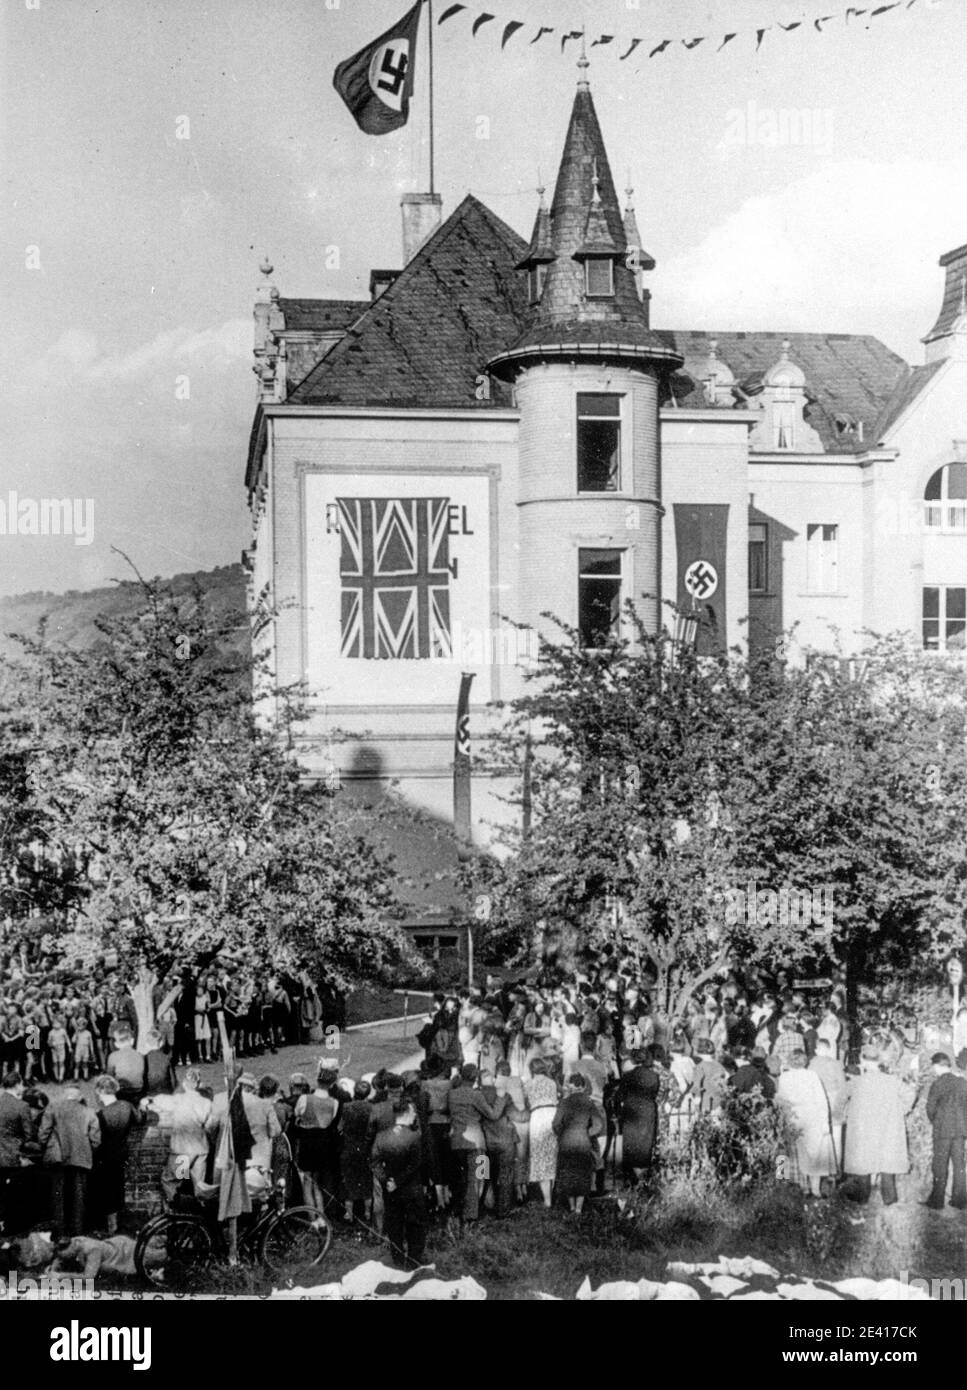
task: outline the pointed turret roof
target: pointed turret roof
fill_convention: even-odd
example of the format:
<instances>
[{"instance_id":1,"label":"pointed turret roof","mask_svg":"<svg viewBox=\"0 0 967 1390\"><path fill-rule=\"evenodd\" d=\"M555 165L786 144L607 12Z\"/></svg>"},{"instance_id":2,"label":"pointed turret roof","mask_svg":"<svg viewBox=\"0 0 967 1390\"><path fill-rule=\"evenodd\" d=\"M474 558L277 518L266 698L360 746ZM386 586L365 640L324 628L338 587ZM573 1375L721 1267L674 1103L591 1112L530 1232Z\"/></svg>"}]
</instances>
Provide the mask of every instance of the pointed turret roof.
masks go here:
<instances>
[{"instance_id":1,"label":"pointed turret roof","mask_svg":"<svg viewBox=\"0 0 967 1390\"><path fill-rule=\"evenodd\" d=\"M555 258L549 264L543 292L519 340L489 364L499 374L512 375L516 363L537 357L632 358L681 365L676 353L648 328L647 315L638 296L634 272L624 263L630 246L603 138L586 76L587 60L584 56L550 212L550 247ZM586 296L584 259L596 255L610 258L614 266L614 294L606 297Z\"/></svg>"},{"instance_id":2,"label":"pointed turret roof","mask_svg":"<svg viewBox=\"0 0 967 1390\"><path fill-rule=\"evenodd\" d=\"M638 250L639 254L638 260L640 269L645 270L655 269L655 259L644 250L637 222L633 199L633 188L629 186L625 191L627 199L623 220L626 242L628 247Z\"/></svg>"},{"instance_id":3,"label":"pointed turret roof","mask_svg":"<svg viewBox=\"0 0 967 1390\"><path fill-rule=\"evenodd\" d=\"M620 243L616 242L611 232L601 196L597 159L592 158L592 195L585 225L584 239L580 247L573 253L575 257L586 258L596 255L619 256L627 249L627 241L623 236Z\"/></svg>"},{"instance_id":4,"label":"pointed turret roof","mask_svg":"<svg viewBox=\"0 0 967 1390\"><path fill-rule=\"evenodd\" d=\"M517 269L528 269L533 265L540 263L549 263L555 259L555 253L552 245L550 213L544 198L545 189L541 186L538 190L540 201L539 206L530 243L526 254L518 264Z\"/></svg>"}]
</instances>

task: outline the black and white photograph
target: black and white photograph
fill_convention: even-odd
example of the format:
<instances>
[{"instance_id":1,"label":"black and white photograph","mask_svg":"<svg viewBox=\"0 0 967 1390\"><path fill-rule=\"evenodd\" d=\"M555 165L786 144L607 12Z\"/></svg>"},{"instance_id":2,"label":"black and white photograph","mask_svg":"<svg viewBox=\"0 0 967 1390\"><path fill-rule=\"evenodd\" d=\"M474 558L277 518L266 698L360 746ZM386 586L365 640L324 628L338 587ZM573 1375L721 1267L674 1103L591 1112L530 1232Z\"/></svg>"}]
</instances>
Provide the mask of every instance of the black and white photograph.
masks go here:
<instances>
[{"instance_id":1,"label":"black and white photograph","mask_svg":"<svg viewBox=\"0 0 967 1390\"><path fill-rule=\"evenodd\" d=\"M932 1306L967 1299L967 190L965 0L45 0L1 0L4 387L0 484L0 1302L45 1303L34 1363L111 1362L157 1373L204 1308L229 1328L311 1341L326 1302L771 1302L746 1370L781 1377L792 1362L918 1365L960 1339ZM752 1314L661 1309L673 1340L745 1326ZM224 1366L209 1344L194 1369Z\"/></svg>"}]
</instances>

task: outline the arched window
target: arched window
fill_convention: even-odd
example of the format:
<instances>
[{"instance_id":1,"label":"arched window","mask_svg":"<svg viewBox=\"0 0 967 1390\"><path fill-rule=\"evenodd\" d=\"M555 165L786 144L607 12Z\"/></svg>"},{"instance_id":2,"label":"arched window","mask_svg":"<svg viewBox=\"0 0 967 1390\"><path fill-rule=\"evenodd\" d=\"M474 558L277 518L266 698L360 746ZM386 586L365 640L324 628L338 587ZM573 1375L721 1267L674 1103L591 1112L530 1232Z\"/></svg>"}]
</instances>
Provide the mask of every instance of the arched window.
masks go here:
<instances>
[{"instance_id":1,"label":"arched window","mask_svg":"<svg viewBox=\"0 0 967 1390\"><path fill-rule=\"evenodd\" d=\"M933 473L926 486L924 494L924 523L927 528L950 532L967 532L967 463L954 462L945 465Z\"/></svg>"}]
</instances>

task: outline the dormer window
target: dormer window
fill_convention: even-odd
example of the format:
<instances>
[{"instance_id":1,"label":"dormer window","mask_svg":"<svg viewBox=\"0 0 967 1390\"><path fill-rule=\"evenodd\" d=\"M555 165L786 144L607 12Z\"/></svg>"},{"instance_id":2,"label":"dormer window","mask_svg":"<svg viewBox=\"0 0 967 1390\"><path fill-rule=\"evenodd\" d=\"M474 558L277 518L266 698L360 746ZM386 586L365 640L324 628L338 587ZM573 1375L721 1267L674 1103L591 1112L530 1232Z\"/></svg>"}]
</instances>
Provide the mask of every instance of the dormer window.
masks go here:
<instances>
[{"instance_id":1,"label":"dormer window","mask_svg":"<svg viewBox=\"0 0 967 1390\"><path fill-rule=\"evenodd\" d=\"M537 304L542 296L548 268L546 263L537 263L530 266L528 270L528 281L529 301L531 305Z\"/></svg>"},{"instance_id":2,"label":"dormer window","mask_svg":"<svg viewBox=\"0 0 967 1390\"><path fill-rule=\"evenodd\" d=\"M791 360L789 355L790 341L786 338L782 344L782 353L777 363L763 378L768 423L766 428L771 432L772 447L775 451L801 449L810 442L811 431L804 421L803 413L807 402L806 379L802 369Z\"/></svg>"},{"instance_id":3,"label":"dormer window","mask_svg":"<svg viewBox=\"0 0 967 1390\"><path fill-rule=\"evenodd\" d=\"M614 293L614 267L611 259L603 257L589 257L585 262L586 286L586 296L593 298L613 297Z\"/></svg>"},{"instance_id":4,"label":"dormer window","mask_svg":"<svg viewBox=\"0 0 967 1390\"><path fill-rule=\"evenodd\" d=\"M793 401L780 398L773 403L774 442L776 450L791 450L794 446L795 407Z\"/></svg>"}]
</instances>

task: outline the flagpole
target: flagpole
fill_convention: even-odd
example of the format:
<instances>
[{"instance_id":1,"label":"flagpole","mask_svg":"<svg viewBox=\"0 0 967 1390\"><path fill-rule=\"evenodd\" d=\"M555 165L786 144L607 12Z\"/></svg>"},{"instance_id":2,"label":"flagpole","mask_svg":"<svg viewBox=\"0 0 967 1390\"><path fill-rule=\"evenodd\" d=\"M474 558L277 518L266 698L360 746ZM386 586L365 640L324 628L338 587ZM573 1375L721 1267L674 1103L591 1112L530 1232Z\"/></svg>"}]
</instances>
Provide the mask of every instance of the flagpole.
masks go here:
<instances>
[{"instance_id":1,"label":"flagpole","mask_svg":"<svg viewBox=\"0 0 967 1390\"><path fill-rule=\"evenodd\" d=\"M434 60L433 37L433 0L427 0L428 12L428 68L429 90L429 191L431 195L435 193L434 128Z\"/></svg>"}]
</instances>

